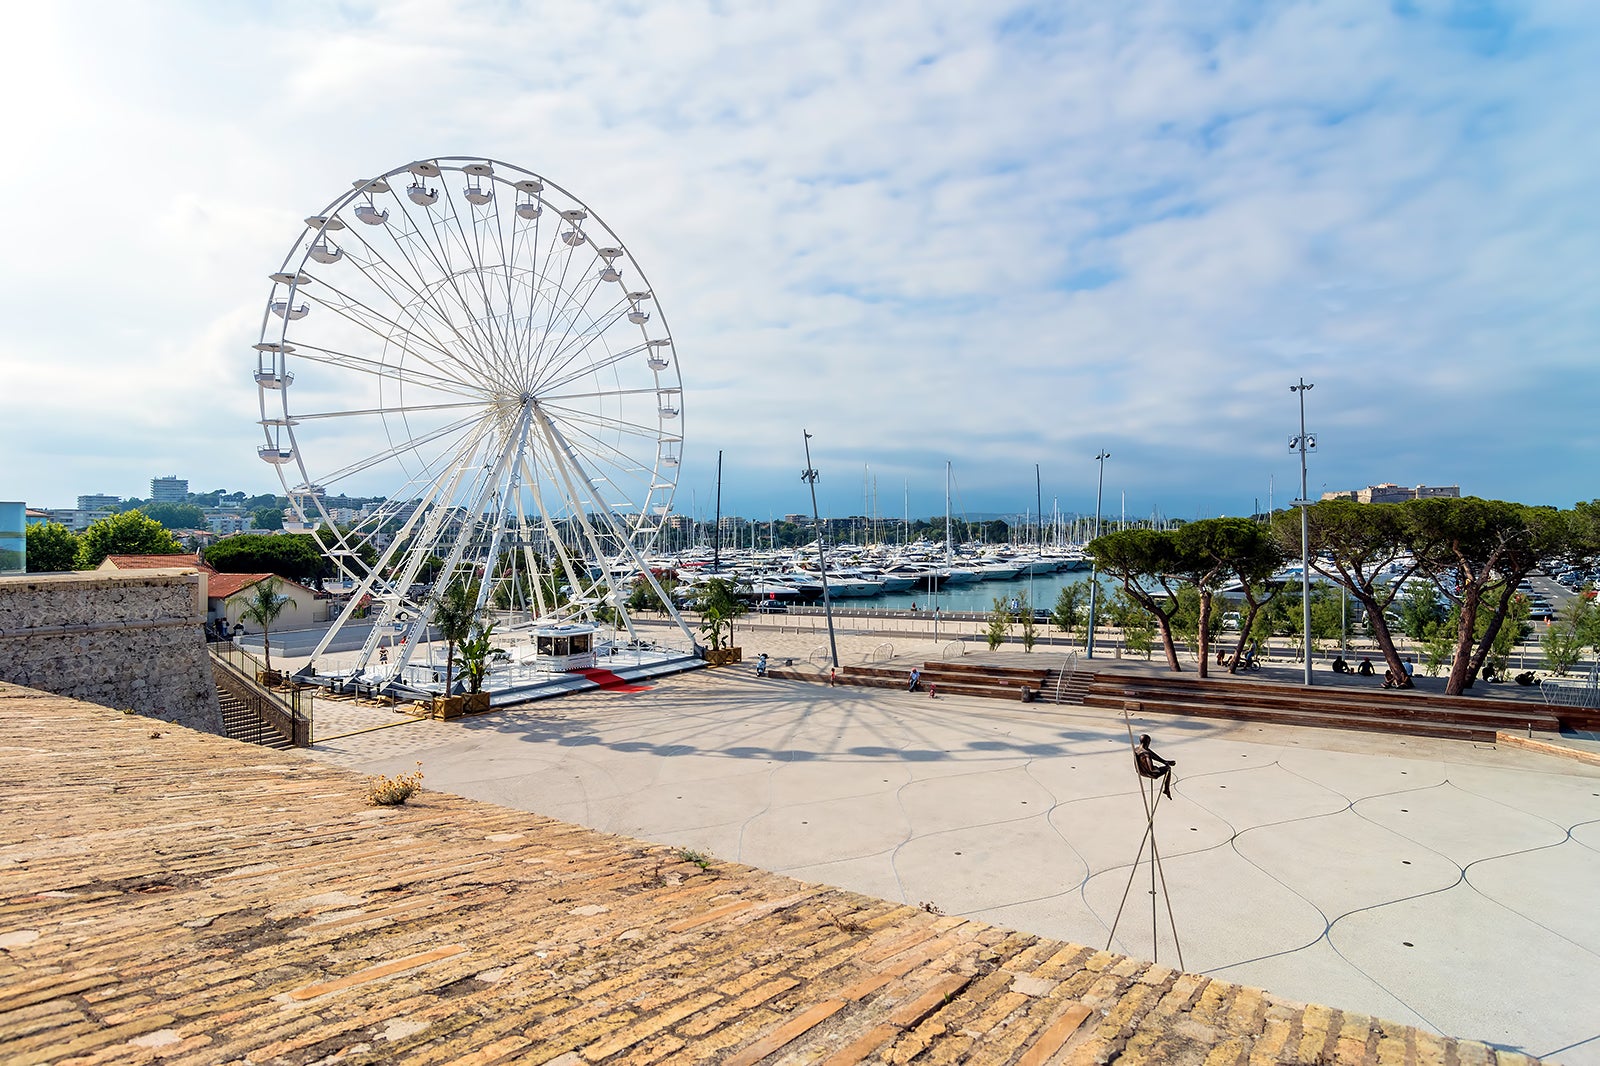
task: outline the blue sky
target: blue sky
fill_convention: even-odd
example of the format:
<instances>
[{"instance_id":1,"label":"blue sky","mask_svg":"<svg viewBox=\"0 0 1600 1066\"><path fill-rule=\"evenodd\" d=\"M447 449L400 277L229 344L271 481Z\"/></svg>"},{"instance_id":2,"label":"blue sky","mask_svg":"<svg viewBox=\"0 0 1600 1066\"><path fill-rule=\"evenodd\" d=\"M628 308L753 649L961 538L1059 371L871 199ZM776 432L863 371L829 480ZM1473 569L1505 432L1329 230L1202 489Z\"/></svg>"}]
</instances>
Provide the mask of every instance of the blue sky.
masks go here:
<instances>
[{"instance_id":1,"label":"blue sky","mask_svg":"<svg viewBox=\"0 0 1600 1066\"><path fill-rule=\"evenodd\" d=\"M277 479L256 457L258 401L249 373L272 272L311 215L362 177L423 157L473 153L525 166L565 185L605 217L649 274L681 360L685 440L677 509L709 512L717 450L724 450L724 510L759 517L807 509L800 433L810 430L823 511L859 514L869 470L883 514L942 512L944 461L952 461L966 512L1031 508L1038 463L1046 509L1093 510L1097 451L1107 448L1106 509L1189 517L1238 513L1298 495L1296 379L1310 380L1311 493L1378 482L1461 484L1464 493L1563 505L1596 496L1600 284L1600 9L1591 3L996 4L428 3L31 5L15 13L0 55L13 165L0 296L0 497L62 507L80 493L145 494L150 477L176 473L195 487L274 491Z\"/></svg>"}]
</instances>

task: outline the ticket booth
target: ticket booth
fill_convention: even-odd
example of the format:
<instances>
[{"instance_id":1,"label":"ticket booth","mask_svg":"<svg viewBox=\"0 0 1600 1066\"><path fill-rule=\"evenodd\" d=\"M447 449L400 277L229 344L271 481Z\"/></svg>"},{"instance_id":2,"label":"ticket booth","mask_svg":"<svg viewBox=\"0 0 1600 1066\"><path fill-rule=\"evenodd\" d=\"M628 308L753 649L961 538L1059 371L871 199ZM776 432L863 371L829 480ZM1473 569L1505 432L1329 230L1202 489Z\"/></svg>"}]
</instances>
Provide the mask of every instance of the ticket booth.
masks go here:
<instances>
[{"instance_id":1,"label":"ticket booth","mask_svg":"<svg viewBox=\"0 0 1600 1066\"><path fill-rule=\"evenodd\" d=\"M541 626L535 630L535 646L534 665L539 670L553 672L568 672L594 668L596 659L595 651L597 627L583 625Z\"/></svg>"}]
</instances>

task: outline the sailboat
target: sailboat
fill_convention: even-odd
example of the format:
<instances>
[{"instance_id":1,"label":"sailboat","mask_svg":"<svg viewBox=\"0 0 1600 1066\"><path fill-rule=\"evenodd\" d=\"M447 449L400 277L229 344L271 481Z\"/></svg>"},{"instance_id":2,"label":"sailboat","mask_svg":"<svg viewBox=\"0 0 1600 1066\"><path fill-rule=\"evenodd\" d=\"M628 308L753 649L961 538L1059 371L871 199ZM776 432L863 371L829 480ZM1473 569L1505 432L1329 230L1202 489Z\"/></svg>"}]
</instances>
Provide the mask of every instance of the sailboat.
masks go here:
<instances>
[{"instance_id":1,"label":"sailboat","mask_svg":"<svg viewBox=\"0 0 1600 1066\"><path fill-rule=\"evenodd\" d=\"M978 573L974 570L956 566L954 558L950 504L951 463L947 459L946 466L945 489L945 561L940 576L940 584L964 584L978 580Z\"/></svg>"}]
</instances>

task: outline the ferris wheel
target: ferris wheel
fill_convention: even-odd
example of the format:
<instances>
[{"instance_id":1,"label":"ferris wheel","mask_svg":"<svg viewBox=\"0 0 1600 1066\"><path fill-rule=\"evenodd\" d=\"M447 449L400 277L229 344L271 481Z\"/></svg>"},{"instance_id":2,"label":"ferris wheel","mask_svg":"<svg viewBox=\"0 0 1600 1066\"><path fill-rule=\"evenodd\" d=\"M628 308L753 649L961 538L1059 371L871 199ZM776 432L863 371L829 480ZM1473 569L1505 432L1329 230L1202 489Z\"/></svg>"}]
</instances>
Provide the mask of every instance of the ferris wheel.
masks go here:
<instances>
[{"instance_id":1,"label":"ferris wheel","mask_svg":"<svg viewBox=\"0 0 1600 1066\"><path fill-rule=\"evenodd\" d=\"M272 281L256 351L264 461L274 466L296 511L355 591L312 657L320 656L365 607L375 619L350 674L376 683L397 678L448 584L460 580L476 588L477 611L506 610L547 624L607 617L632 630L625 599L641 575L672 610L644 558L671 511L682 444L681 381L675 347L652 289L620 238L578 198L534 172L477 156L419 160L363 180L308 219ZM381 633L407 632L401 657L377 656ZM328 502L341 496L375 499L357 514Z\"/></svg>"}]
</instances>

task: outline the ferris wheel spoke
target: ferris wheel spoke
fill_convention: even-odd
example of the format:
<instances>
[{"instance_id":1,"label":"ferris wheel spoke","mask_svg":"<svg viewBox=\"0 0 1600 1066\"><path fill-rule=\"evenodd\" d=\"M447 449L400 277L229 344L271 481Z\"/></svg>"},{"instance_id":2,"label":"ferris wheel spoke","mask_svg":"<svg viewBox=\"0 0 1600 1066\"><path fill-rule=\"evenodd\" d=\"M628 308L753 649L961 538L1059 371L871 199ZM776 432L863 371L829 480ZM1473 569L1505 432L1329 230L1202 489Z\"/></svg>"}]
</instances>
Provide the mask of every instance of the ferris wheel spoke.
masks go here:
<instances>
[{"instance_id":1,"label":"ferris wheel spoke","mask_svg":"<svg viewBox=\"0 0 1600 1066\"><path fill-rule=\"evenodd\" d=\"M547 364L547 376L541 383L541 389L559 388L572 381L646 350L647 346L643 341L594 361L583 361L590 347L603 339L612 328L620 323L631 305L622 300L593 319L589 328L570 338L566 345L555 352Z\"/></svg>"},{"instance_id":2,"label":"ferris wheel spoke","mask_svg":"<svg viewBox=\"0 0 1600 1066\"><path fill-rule=\"evenodd\" d=\"M419 245L436 267L449 277L451 270L446 260L442 260L427 240L425 232L415 221L406 201L396 196L395 201L408 228L389 231L393 246L417 280L414 285L384 254L382 250L358 232L357 239L373 258L371 263L381 265L385 273L410 294L410 299L401 299L375 278L376 270L363 270L364 274L398 307L417 308L419 314L426 313L461 344L461 352L449 352L448 346L438 337L433 337L436 347L447 352L452 362L483 372L484 364L480 357L481 337L471 340L462 335L461 328L434 299L424 266L411 254L411 247ZM462 314L467 323L475 328L475 311L466 301L459 301Z\"/></svg>"},{"instance_id":3,"label":"ferris wheel spoke","mask_svg":"<svg viewBox=\"0 0 1600 1066\"><path fill-rule=\"evenodd\" d=\"M654 471L643 468L630 454L618 450L583 430L582 427L568 424L567 429L574 444L584 446L597 468L603 464L608 472L606 476L608 481L627 479L629 486L618 485L619 491L631 491L642 498L634 503L642 503L653 483L649 475Z\"/></svg>"},{"instance_id":4,"label":"ferris wheel spoke","mask_svg":"<svg viewBox=\"0 0 1600 1066\"><path fill-rule=\"evenodd\" d=\"M450 238L440 232L440 219L431 210L427 212L429 231L434 239L431 243L422 236L424 232L418 226L419 243L445 274L444 283L465 315L476 339L471 348L481 367L486 368L492 360L490 354L496 350L493 340L485 331L472 304L462 292L460 278L465 269L481 282L481 271L468 252L468 268L457 267L450 259ZM459 212L452 200L449 211L444 214L445 220L455 222L457 233L461 232ZM483 307L486 311L493 304L486 297Z\"/></svg>"},{"instance_id":5,"label":"ferris wheel spoke","mask_svg":"<svg viewBox=\"0 0 1600 1066\"><path fill-rule=\"evenodd\" d=\"M458 280L464 275L469 279L468 284L476 283L477 291L474 296L482 299L482 305L486 310L495 304L487 290L483 267L483 257L475 252L478 217L474 208L468 207L467 226L463 226L463 214L452 205L452 210L446 215L447 221L454 224L455 235L459 242L459 246L466 259L465 268L451 271L450 281L463 305L470 306L466 297L460 294ZM496 346L492 321L486 325L478 324L485 355L503 350L503 343ZM447 237L441 237L439 243L447 258L451 241Z\"/></svg>"},{"instance_id":6,"label":"ferris wheel spoke","mask_svg":"<svg viewBox=\"0 0 1600 1066\"><path fill-rule=\"evenodd\" d=\"M470 409L481 410L484 406L482 402L469 401L460 403L405 405L387 407L304 413L299 411L293 416L296 421L303 422L312 420L395 414L417 413L430 411Z\"/></svg>"},{"instance_id":7,"label":"ferris wheel spoke","mask_svg":"<svg viewBox=\"0 0 1600 1066\"><path fill-rule=\"evenodd\" d=\"M344 479L427 445L479 423L477 417L467 417L438 428L428 433L396 443L384 450L356 461L319 479L318 483L324 486L335 484Z\"/></svg>"},{"instance_id":8,"label":"ferris wheel spoke","mask_svg":"<svg viewBox=\"0 0 1600 1066\"><path fill-rule=\"evenodd\" d=\"M643 387L639 388L554 394L540 393L540 403L561 406L569 405L578 400L608 397L657 396L665 392L675 392L676 388L658 387Z\"/></svg>"},{"instance_id":9,"label":"ferris wheel spoke","mask_svg":"<svg viewBox=\"0 0 1600 1066\"><path fill-rule=\"evenodd\" d=\"M389 328L388 332L372 329L386 344L394 342L394 334L398 333L408 342L403 346L408 354L423 360L426 352L432 351L434 357L427 360L429 364L444 373L460 378L463 370L470 370L470 366L461 359L459 349L452 348L448 338L462 342L455 324L425 300L413 298L408 302L403 293L398 294L378 279L388 273L386 268L366 276L392 305L403 312L402 316L387 316L358 301L353 302L361 311ZM421 340L420 344L408 343L413 340Z\"/></svg>"},{"instance_id":10,"label":"ferris wheel spoke","mask_svg":"<svg viewBox=\"0 0 1600 1066\"><path fill-rule=\"evenodd\" d=\"M640 354L645 350L645 345L641 344L610 353L588 365L577 368L574 372L564 377L543 383L540 388L540 396L550 395L549 390L560 389L600 371L615 367ZM551 397L557 399L562 398L562 394L557 393Z\"/></svg>"},{"instance_id":11,"label":"ferris wheel spoke","mask_svg":"<svg viewBox=\"0 0 1600 1066\"><path fill-rule=\"evenodd\" d=\"M568 316L564 313L571 301L565 284L576 250L569 246L567 253L560 257L561 271L546 291L547 313L544 324L539 334L540 340L534 351L533 366L542 367L548 360L547 342L557 327L558 315L564 322ZM551 249L560 241L560 226L557 226L551 236Z\"/></svg>"},{"instance_id":12,"label":"ferris wheel spoke","mask_svg":"<svg viewBox=\"0 0 1600 1066\"><path fill-rule=\"evenodd\" d=\"M366 356L317 347L301 342L295 353L298 358L328 366L346 369L380 378L390 378L401 384L407 384L440 392L482 400L482 390L465 384L453 378L421 373L414 369L397 365L390 365Z\"/></svg>"},{"instance_id":13,"label":"ferris wheel spoke","mask_svg":"<svg viewBox=\"0 0 1600 1066\"><path fill-rule=\"evenodd\" d=\"M416 332L393 318L386 316L352 297L346 297L345 303L335 303L319 298L308 297L308 302L313 301L347 321L371 334L385 345L394 343L396 333L408 341L415 340L422 342L416 345L408 344L402 345L407 354L425 363L445 377L460 381L460 374L452 374L440 363L460 365L453 353L429 334ZM422 353L432 350L437 359L429 359ZM298 331L295 335L296 343L300 343ZM389 329L378 328L380 323Z\"/></svg>"},{"instance_id":14,"label":"ferris wheel spoke","mask_svg":"<svg viewBox=\"0 0 1600 1066\"><path fill-rule=\"evenodd\" d=\"M582 310L605 283L596 279L590 286L588 295L570 300L574 313L564 316L563 331L546 353L543 365L548 369L559 370L575 358L577 354L566 354L569 344L574 342L573 334L582 316ZM587 333L587 329L579 331L579 339ZM578 297L574 291L573 296Z\"/></svg>"},{"instance_id":15,"label":"ferris wheel spoke","mask_svg":"<svg viewBox=\"0 0 1600 1066\"><path fill-rule=\"evenodd\" d=\"M372 258L362 265L362 272L397 307L417 307L431 314L443 328L463 343L457 324L436 305L431 296L427 273L408 251L408 244L418 243L431 252L422 231L411 217L407 202L396 197L395 201L409 229L392 230L389 234L394 248L415 278L415 283L391 262L382 249L356 230L356 239ZM386 276L404 291L403 297L378 279ZM470 322L472 316L472 308L464 303L460 309ZM435 343L445 348L439 338L435 337ZM437 267L438 257L432 257Z\"/></svg>"}]
</instances>

